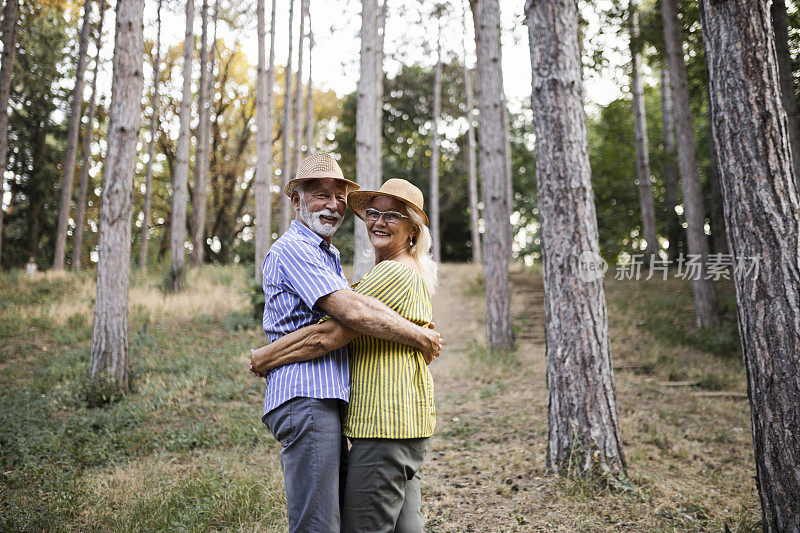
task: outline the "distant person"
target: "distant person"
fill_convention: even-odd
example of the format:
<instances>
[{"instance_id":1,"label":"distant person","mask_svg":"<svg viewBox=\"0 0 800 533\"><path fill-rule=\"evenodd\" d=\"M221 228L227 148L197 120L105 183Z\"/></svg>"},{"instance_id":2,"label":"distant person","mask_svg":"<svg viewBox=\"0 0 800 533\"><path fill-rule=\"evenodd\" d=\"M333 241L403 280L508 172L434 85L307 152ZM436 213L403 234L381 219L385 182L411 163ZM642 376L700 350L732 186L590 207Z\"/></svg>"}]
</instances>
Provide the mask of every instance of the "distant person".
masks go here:
<instances>
[{"instance_id":1,"label":"distant person","mask_svg":"<svg viewBox=\"0 0 800 533\"><path fill-rule=\"evenodd\" d=\"M434 387L426 356L416 348L358 333L334 318L321 323L303 327L256 351L256 370L266 372L275 366L309 360L350 344L350 400L343 413L343 432L351 442L342 514L342 532L391 532L415 533L424 531L419 475L435 426ZM404 179L390 179L377 191L356 191L349 194L348 204L357 216L365 221L377 264L354 288L355 292L377 298L405 318L421 326L430 326L432 318L431 297L436 285L437 267L430 255L431 239L427 217L423 211L423 194L417 187Z\"/></svg>"},{"instance_id":2,"label":"distant person","mask_svg":"<svg viewBox=\"0 0 800 533\"><path fill-rule=\"evenodd\" d=\"M26 274L31 275L35 274L38 272L38 268L35 262L33 257L29 257L28 263L25 266L25 270Z\"/></svg>"},{"instance_id":3,"label":"distant person","mask_svg":"<svg viewBox=\"0 0 800 533\"><path fill-rule=\"evenodd\" d=\"M291 226L271 247L262 264L265 304L263 328L271 343L299 329L316 323L327 314L348 327L366 334L411 346L430 359L438 355L442 340L436 332L409 321L379 300L351 290L342 270L339 252L332 244L332 237L343 221L349 192L358 188L358 184L346 179L332 154L319 153L305 158L299 165L295 177L286 185L284 192L291 200L295 213ZM339 470L347 464L347 445L342 436L340 407L350 399L350 366L347 348L342 344L316 359L282 366L266 374L266 387L262 420L281 444L280 459L284 477L289 527L292 532L337 532L341 529L340 498L344 479Z\"/></svg>"}]
</instances>

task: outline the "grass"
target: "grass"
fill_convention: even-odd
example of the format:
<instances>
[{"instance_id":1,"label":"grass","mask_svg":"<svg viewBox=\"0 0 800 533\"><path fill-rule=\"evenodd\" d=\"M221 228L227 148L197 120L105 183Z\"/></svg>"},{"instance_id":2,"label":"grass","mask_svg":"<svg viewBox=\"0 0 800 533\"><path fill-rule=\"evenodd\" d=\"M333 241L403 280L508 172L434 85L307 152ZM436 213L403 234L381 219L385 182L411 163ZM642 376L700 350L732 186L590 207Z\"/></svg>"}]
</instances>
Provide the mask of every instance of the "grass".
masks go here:
<instances>
[{"instance_id":1,"label":"grass","mask_svg":"<svg viewBox=\"0 0 800 533\"><path fill-rule=\"evenodd\" d=\"M129 321L133 393L118 399L86 379L91 342L94 283L89 274L0 275L0 531L143 531L188 530L279 531L287 528L278 447L259 419L264 386L245 372L248 349L264 341L251 312L251 291L245 282L251 270L244 267L206 267L188 272L186 293L171 295L160 290L164 272L133 273ZM590 478L553 476L546 473L547 413L544 348L535 329L544 327L539 317L528 324L516 351L492 354L485 349L481 284L478 268L467 265L443 265L441 290L434 303L434 318L445 339L445 351L432 366L436 385L437 429L422 473L423 507L429 531L719 531L746 532L758 530L760 517L754 483L747 401L694 397L699 390L745 390L741 358L722 349L714 337L692 327L689 284L610 281L606 284L620 426L628 467L623 484L606 488ZM512 304L515 320L541 316L539 291L526 291L520 284L541 284L539 272L525 271L516 275ZM672 387L664 382L691 381L694 385ZM732 315L727 310L723 330L730 329ZM723 285L720 299L730 301L730 292Z\"/></svg>"},{"instance_id":2,"label":"grass","mask_svg":"<svg viewBox=\"0 0 800 533\"><path fill-rule=\"evenodd\" d=\"M94 286L88 275L48 274L34 278L0 277L4 297L0 312L0 338L2 342L0 414L0 531L89 530L128 531L233 529L270 531L284 527L282 478L274 442L258 420L262 385L246 374L247 349L263 340L248 311L244 289L245 272L237 268L205 268L189 273L189 292L169 296L160 291L161 274L133 276L129 322L133 394L119 398L110 397L113 391L98 389L87 377L91 337L91 307Z\"/></svg>"}]
</instances>

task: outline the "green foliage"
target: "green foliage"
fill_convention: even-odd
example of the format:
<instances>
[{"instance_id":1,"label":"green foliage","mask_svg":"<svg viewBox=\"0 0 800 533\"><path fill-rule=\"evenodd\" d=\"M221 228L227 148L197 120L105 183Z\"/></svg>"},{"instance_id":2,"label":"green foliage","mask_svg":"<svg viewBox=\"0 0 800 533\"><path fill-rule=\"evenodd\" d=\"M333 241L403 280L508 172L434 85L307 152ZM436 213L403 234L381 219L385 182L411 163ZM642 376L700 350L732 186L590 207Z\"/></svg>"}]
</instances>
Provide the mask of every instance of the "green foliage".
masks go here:
<instances>
[{"instance_id":1,"label":"green foliage","mask_svg":"<svg viewBox=\"0 0 800 533\"><path fill-rule=\"evenodd\" d=\"M432 110L434 68L417 64L402 66L397 74L384 80L384 99L382 129L382 172L384 179L395 177L406 179L420 188L426 199L426 205L430 205L430 133ZM440 183L440 225L442 236L442 256L444 261L465 261L471 258L467 161L465 151L467 144L466 123L454 134L449 134L441 139ZM527 225L536 215L535 205L534 166L531 139L531 121L528 115L513 115L511 119L512 169L514 174L515 206L522 214L520 225ZM466 114L462 65L455 60L444 65L442 83L442 120L446 123L455 123ZM340 164L346 176L355 176L355 138L356 94L344 96L341 118L335 134L335 149L341 156ZM348 216L336 236L336 244L342 253L343 261L352 259L352 216Z\"/></svg>"},{"instance_id":2,"label":"green foliage","mask_svg":"<svg viewBox=\"0 0 800 533\"><path fill-rule=\"evenodd\" d=\"M11 190L12 203L3 220L8 228L3 240L2 266L22 266L31 255L40 266L51 263L54 233L56 228L60 190L58 186L65 142L65 121L56 122L56 110L65 108L67 94L61 83L66 74L67 48L72 26L65 16L65 3L45 3L32 10L22 9L19 29L17 33L17 46L10 99L8 168L14 175L7 180Z\"/></svg>"}]
</instances>

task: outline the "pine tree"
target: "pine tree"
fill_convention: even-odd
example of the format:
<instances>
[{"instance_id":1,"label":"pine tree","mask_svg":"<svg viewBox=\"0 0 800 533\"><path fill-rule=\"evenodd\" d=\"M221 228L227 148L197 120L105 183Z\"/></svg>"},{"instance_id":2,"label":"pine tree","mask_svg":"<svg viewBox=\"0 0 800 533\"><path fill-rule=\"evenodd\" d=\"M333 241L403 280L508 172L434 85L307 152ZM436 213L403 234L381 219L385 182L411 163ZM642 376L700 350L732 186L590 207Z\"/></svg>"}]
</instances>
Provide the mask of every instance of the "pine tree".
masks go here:
<instances>
[{"instance_id":1,"label":"pine tree","mask_svg":"<svg viewBox=\"0 0 800 533\"><path fill-rule=\"evenodd\" d=\"M0 257L2 252L2 245L5 233L3 219L2 198L5 188L5 174L7 163L8 121L8 105L16 48L16 36L18 27L19 11L19 0L6 0L3 13L2 36L3 51L0 61Z\"/></svg>"},{"instance_id":2,"label":"pine tree","mask_svg":"<svg viewBox=\"0 0 800 533\"><path fill-rule=\"evenodd\" d=\"M194 19L195 11L194 0L187 0L186 7L186 26L183 47L183 78L182 95L180 107L180 127L172 186L172 193L170 227L170 287L173 292L183 291L185 279L185 251L189 163L189 158L191 135L190 125L192 98L191 88L194 47Z\"/></svg>"},{"instance_id":3,"label":"pine tree","mask_svg":"<svg viewBox=\"0 0 800 533\"><path fill-rule=\"evenodd\" d=\"M54 254L53 269L59 270L63 269L65 260L67 231L72 200L74 173L79 131L82 117L84 80L86 60L91 22L92 0L85 0L82 24L80 32L76 71L76 79L72 95L71 106L64 165L62 169L62 187Z\"/></svg>"},{"instance_id":4,"label":"pine tree","mask_svg":"<svg viewBox=\"0 0 800 533\"><path fill-rule=\"evenodd\" d=\"M73 235L73 245L72 270L78 272L82 267L83 236L84 232L89 171L91 164L91 150L94 120L96 112L97 83L102 43L103 26L106 4L106 0L100 0L100 12L95 41L96 52L91 85L91 93L87 115L87 122L84 132L81 163L81 171L79 183L79 195L76 212L75 227Z\"/></svg>"},{"instance_id":5,"label":"pine tree","mask_svg":"<svg viewBox=\"0 0 800 533\"><path fill-rule=\"evenodd\" d=\"M505 158L504 93L501 67L500 28L500 12L498 0L470 0L475 30L477 65L477 77L479 120L479 152L481 187L484 206L485 235L491 235L482 242L484 282L486 288L487 338L490 350L508 350L514 347L514 334L510 311L510 297L508 267L511 255L509 235L510 208L508 194L508 175Z\"/></svg>"},{"instance_id":6,"label":"pine tree","mask_svg":"<svg viewBox=\"0 0 800 533\"><path fill-rule=\"evenodd\" d=\"M800 201L787 128L787 116L783 106L772 24L768 0L743 0L736 2L712 2L700 0L701 18L710 83L711 114L717 149L729 242L735 263L734 278L738 307L739 330L742 344L750 404L757 482L762 508L762 527L765 532L800 532L800 403L800 316ZM755 261L758 267L754 272L750 267Z\"/></svg>"},{"instance_id":7,"label":"pine tree","mask_svg":"<svg viewBox=\"0 0 800 533\"><path fill-rule=\"evenodd\" d=\"M143 0L118 0L116 7L116 23L113 65L112 95L106 157L103 169L103 181L99 235L99 256L90 367L90 376L101 381L110 378L122 392L130 391L129 376L128 303L130 266L133 186L137 155L136 147L139 134L143 80L142 74L143 42Z\"/></svg>"},{"instance_id":8,"label":"pine tree","mask_svg":"<svg viewBox=\"0 0 800 533\"><path fill-rule=\"evenodd\" d=\"M260 284L262 279L261 266L270 244L272 216L271 187L273 163L272 137L273 127L274 44L275 40L275 22L276 0L272 0L270 27L270 48L268 66L265 57L266 28L264 0L258 0L257 7L258 42L258 62L256 100L257 139L256 143L257 157L255 176L255 280Z\"/></svg>"},{"instance_id":9,"label":"pine tree","mask_svg":"<svg viewBox=\"0 0 800 533\"><path fill-rule=\"evenodd\" d=\"M717 295L712 279L706 279L708 250L708 244L704 229L705 223L702 193L699 179L694 131L691 118L686 67L684 60L681 34L677 12L676 0L661 0L661 7L664 26L664 37L672 90L672 99L677 143L678 168L681 182L688 253L700 259L702 266L699 274L691 280L694 301L695 321L698 327L713 328L719 325Z\"/></svg>"},{"instance_id":10,"label":"pine tree","mask_svg":"<svg viewBox=\"0 0 800 533\"><path fill-rule=\"evenodd\" d=\"M288 31L289 35L289 41L287 62L284 71L284 95L282 129L281 174L281 192L291 179L293 151L292 143L294 138L294 119L292 92L293 18L295 0L289 0L290 5ZM291 204L281 195L280 206L280 233L285 232L289 227L292 216Z\"/></svg>"},{"instance_id":11,"label":"pine tree","mask_svg":"<svg viewBox=\"0 0 800 533\"><path fill-rule=\"evenodd\" d=\"M140 240L140 247L138 257L138 266L141 270L147 266L148 243L150 230L150 217L152 193L152 182L156 135L159 130L159 121L161 62L161 10L163 0L159 0L157 11L157 33L153 63L153 90L151 98L151 106L150 135L148 149L148 160L145 173L145 190L143 202L143 216Z\"/></svg>"},{"instance_id":12,"label":"pine tree","mask_svg":"<svg viewBox=\"0 0 800 533\"><path fill-rule=\"evenodd\" d=\"M379 32L382 18L377 0L362 0L360 67L360 73L357 89L356 135L356 174L362 189L375 190L379 188L382 182L381 173L381 149L382 71L382 58ZM353 273L355 282L359 280L374 266L374 258L364 222L356 218L355 223L355 241Z\"/></svg>"},{"instance_id":13,"label":"pine tree","mask_svg":"<svg viewBox=\"0 0 800 533\"><path fill-rule=\"evenodd\" d=\"M581 277L578 262L586 254L599 259L598 233L589 160L586 120L583 102L577 4L570 0L528 0L525 7L530 43L532 70L532 103L534 122L538 205L540 212L545 300L545 318L549 432L546 467L552 472L564 472L572 466L579 474L588 471L622 473L625 467L619 432L604 291L601 277Z\"/></svg>"}]
</instances>

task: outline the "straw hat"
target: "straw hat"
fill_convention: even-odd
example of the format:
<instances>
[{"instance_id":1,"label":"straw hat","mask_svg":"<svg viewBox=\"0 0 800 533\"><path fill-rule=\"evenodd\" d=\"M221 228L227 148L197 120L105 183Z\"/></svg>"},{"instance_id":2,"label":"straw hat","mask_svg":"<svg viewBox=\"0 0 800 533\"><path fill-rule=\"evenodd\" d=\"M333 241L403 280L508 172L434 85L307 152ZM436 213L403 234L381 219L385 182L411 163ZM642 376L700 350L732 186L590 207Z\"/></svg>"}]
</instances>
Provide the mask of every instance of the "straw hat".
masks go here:
<instances>
[{"instance_id":1,"label":"straw hat","mask_svg":"<svg viewBox=\"0 0 800 533\"><path fill-rule=\"evenodd\" d=\"M348 204L357 216L363 220L365 210L374 197L379 196L386 196L397 199L411 208L422 217L426 226L430 223L422 208L424 204L423 194L420 189L408 181L400 178L391 178L384 183L378 191L369 191L365 190L352 192L348 197Z\"/></svg>"},{"instance_id":2,"label":"straw hat","mask_svg":"<svg viewBox=\"0 0 800 533\"><path fill-rule=\"evenodd\" d=\"M331 153L321 152L309 156L303 159L298 166L295 177L286 184L284 191L287 196L291 198L292 191L302 183L311 179L324 178L333 178L341 181L346 184L346 194L361 188L358 184L344 178L342 170Z\"/></svg>"}]
</instances>

